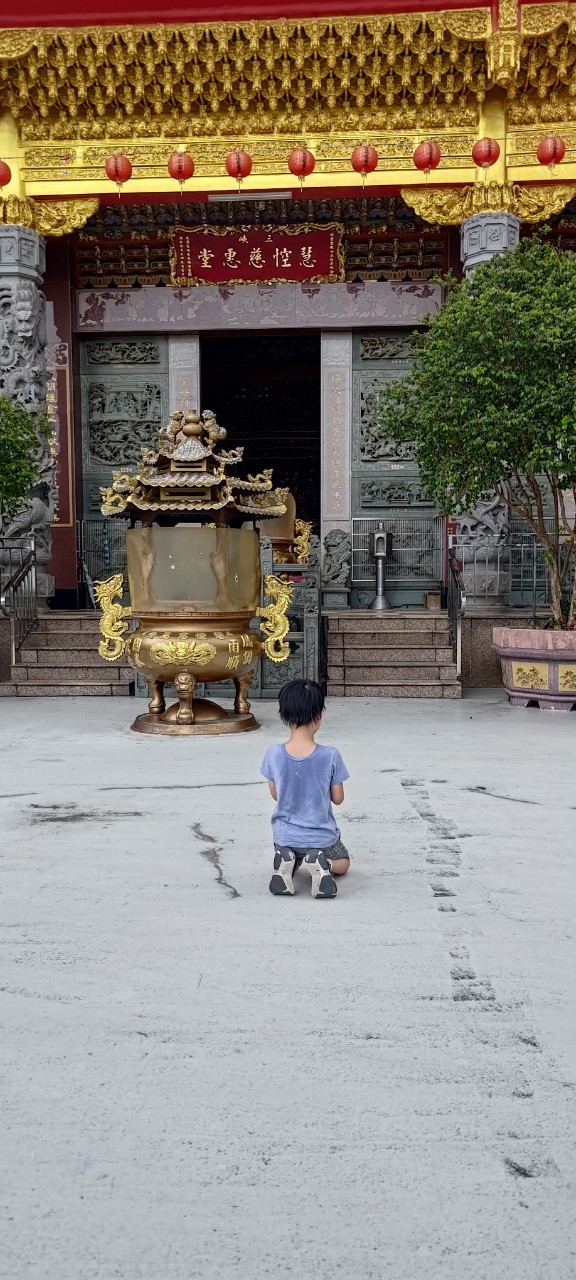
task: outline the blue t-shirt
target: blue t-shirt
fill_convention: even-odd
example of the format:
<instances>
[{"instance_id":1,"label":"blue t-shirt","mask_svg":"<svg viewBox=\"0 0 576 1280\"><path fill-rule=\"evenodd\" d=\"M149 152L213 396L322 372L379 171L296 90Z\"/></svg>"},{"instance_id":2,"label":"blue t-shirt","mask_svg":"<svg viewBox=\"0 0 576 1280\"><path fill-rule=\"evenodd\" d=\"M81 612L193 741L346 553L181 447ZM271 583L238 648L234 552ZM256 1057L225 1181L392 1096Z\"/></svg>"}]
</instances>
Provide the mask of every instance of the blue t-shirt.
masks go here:
<instances>
[{"instance_id":1,"label":"blue t-shirt","mask_svg":"<svg viewBox=\"0 0 576 1280\"><path fill-rule=\"evenodd\" d=\"M277 802L272 818L272 829L275 842L280 845L287 845L297 848L329 848L338 838L340 833L335 821L331 803L330 790L332 784L342 783L350 777L338 749L317 744L309 756L299 759L290 755L282 743L268 747L259 772L268 780L276 784Z\"/></svg>"}]
</instances>

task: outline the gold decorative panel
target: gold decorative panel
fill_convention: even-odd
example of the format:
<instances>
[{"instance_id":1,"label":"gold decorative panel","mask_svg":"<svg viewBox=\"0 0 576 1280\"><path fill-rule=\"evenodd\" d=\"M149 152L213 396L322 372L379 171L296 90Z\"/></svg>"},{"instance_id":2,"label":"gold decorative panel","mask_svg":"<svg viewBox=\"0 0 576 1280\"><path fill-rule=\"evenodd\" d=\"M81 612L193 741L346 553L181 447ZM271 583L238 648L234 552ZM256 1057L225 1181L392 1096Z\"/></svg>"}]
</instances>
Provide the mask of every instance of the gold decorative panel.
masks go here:
<instances>
[{"instance_id":1,"label":"gold decorative panel","mask_svg":"<svg viewBox=\"0 0 576 1280\"><path fill-rule=\"evenodd\" d=\"M566 664L559 664L558 669L558 687L561 692L576 692L576 663L568 663Z\"/></svg>"},{"instance_id":2,"label":"gold decorative panel","mask_svg":"<svg viewBox=\"0 0 576 1280\"><path fill-rule=\"evenodd\" d=\"M535 662L527 659L523 662L511 662L512 679L514 688L547 691L549 687L549 671L547 662Z\"/></svg>"}]
</instances>

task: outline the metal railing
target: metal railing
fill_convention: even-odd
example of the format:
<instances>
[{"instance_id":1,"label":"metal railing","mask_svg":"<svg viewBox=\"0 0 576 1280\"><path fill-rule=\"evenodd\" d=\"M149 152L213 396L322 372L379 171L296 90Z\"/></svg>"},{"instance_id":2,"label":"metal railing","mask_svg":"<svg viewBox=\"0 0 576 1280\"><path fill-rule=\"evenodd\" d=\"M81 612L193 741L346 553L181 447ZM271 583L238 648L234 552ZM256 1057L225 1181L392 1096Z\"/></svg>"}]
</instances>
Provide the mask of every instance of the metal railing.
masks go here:
<instances>
[{"instance_id":1,"label":"metal railing","mask_svg":"<svg viewBox=\"0 0 576 1280\"><path fill-rule=\"evenodd\" d=\"M381 520L386 530L392 534L392 555L386 571L387 581L391 585L408 583L421 586L440 585L442 577L442 557L444 542L444 525L441 517L427 515L413 516L392 516L352 519L352 579L355 584L373 583L375 575L375 563L370 551L370 535L376 531Z\"/></svg>"},{"instance_id":2,"label":"metal railing","mask_svg":"<svg viewBox=\"0 0 576 1280\"><path fill-rule=\"evenodd\" d=\"M35 537L32 535L27 538L12 542L0 539L0 569L2 585L0 589L0 612L10 620L10 636L11 666L15 665L16 656L24 641L37 622L38 611Z\"/></svg>"},{"instance_id":3,"label":"metal railing","mask_svg":"<svg viewBox=\"0 0 576 1280\"><path fill-rule=\"evenodd\" d=\"M497 605L510 608L522 607L535 609L546 608L550 603L550 591L545 549L534 535L519 538L498 545L455 543L453 549L458 561L469 605L480 606L492 606ZM565 591L568 595L571 590L574 570L566 574ZM560 554L561 559L564 551L561 543Z\"/></svg>"},{"instance_id":4,"label":"metal railing","mask_svg":"<svg viewBox=\"0 0 576 1280\"><path fill-rule=\"evenodd\" d=\"M461 622L466 610L467 599L464 581L455 551L451 549L448 554L447 605L450 638L452 644L457 670L457 676L461 677L462 665L462 629Z\"/></svg>"}]
</instances>

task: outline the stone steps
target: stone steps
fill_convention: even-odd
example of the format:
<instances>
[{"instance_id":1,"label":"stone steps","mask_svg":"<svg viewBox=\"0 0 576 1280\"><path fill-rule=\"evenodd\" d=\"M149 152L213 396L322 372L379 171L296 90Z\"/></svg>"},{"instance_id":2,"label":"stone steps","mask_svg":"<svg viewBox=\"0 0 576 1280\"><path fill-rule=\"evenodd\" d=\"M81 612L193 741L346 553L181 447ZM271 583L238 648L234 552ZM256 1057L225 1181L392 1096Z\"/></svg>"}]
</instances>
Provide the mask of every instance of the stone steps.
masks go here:
<instances>
[{"instance_id":1,"label":"stone steps","mask_svg":"<svg viewBox=\"0 0 576 1280\"><path fill-rule=\"evenodd\" d=\"M362 697L460 698L461 691L449 637L448 622L446 614L403 610L379 615L369 611L348 611L328 615L328 693L334 696Z\"/></svg>"},{"instance_id":2,"label":"stone steps","mask_svg":"<svg viewBox=\"0 0 576 1280\"><path fill-rule=\"evenodd\" d=\"M129 696L134 679L134 673L131 668L103 660L98 653L99 631L99 617L93 612L77 611L42 615L19 651L17 664L12 668L10 683L0 684L0 697L78 697Z\"/></svg>"}]
</instances>

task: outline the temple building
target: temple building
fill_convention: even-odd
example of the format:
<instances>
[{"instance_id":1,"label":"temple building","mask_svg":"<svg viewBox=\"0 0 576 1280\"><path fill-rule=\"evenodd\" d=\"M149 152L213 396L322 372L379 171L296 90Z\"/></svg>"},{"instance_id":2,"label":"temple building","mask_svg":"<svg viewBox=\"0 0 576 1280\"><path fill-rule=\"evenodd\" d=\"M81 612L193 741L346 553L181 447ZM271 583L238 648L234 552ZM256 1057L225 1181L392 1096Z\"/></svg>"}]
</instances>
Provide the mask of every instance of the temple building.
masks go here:
<instances>
[{"instance_id":1,"label":"temple building","mask_svg":"<svg viewBox=\"0 0 576 1280\"><path fill-rule=\"evenodd\" d=\"M564 247L576 246L576 4L504 0L380 0L367 8L360 0L192 0L187 6L168 0L160 16L131 0L63 0L49 10L37 0L5 0L0 25L0 392L32 408L46 403L53 432L44 452L41 477L26 508L2 534L11 539L35 530L41 585L53 611L85 607L86 563L93 578L105 574L110 553L100 495L118 469L131 470L173 414L212 410L254 475L272 467L275 484L293 494L297 518L312 524L327 556L324 604L362 611L375 593L370 537L380 524L394 533L387 585L392 605L420 608L446 586L446 526L423 491L409 446L379 434L379 390L410 367L412 333L441 305L443 273L466 274L543 223ZM469 538L494 535L489 504L467 522ZM563 156L548 155L540 145L550 134L564 141Z\"/></svg>"}]
</instances>

